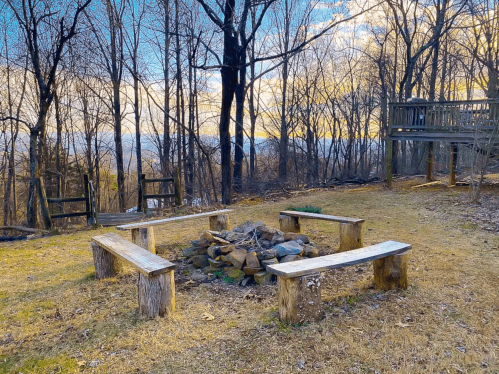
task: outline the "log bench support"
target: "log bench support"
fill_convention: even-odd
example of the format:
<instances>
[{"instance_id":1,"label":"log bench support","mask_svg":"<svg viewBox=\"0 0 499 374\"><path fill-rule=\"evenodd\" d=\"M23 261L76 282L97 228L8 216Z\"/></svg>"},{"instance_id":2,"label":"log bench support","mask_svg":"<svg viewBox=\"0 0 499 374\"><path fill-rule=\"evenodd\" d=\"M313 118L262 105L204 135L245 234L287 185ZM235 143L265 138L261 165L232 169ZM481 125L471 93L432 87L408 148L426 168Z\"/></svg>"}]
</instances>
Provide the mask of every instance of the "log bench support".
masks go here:
<instances>
[{"instance_id":1,"label":"log bench support","mask_svg":"<svg viewBox=\"0 0 499 374\"><path fill-rule=\"evenodd\" d=\"M279 312L279 317L281 321L292 324L302 324L308 321L318 321L324 318L324 310L321 297L321 278L320 273L316 273L310 275L292 278L286 278L278 276Z\"/></svg>"},{"instance_id":2,"label":"log bench support","mask_svg":"<svg viewBox=\"0 0 499 374\"><path fill-rule=\"evenodd\" d=\"M362 248L364 244L363 241L363 224L364 220L355 218L341 217L321 214L292 211L281 211L279 215L280 229L283 232L290 232L299 233L301 228L300 222L300 218L309 219L317 219L341 223L340 224L339 232L340 236L340 243L339 252L348 251L354 249Z\"/></svg>"},{"instance_id":3,"label":"log bench support","mask_svg":"<svg viewBox=\"0 0 499 374\"><path fill-rule=\"evenodd\" d=\"M374 276L376 288L383 290L390 290L395 288L406 289L408 285L407 276L407 257L406 252L412 247L408 244L388 241L379 244L353 250L330 255L267 266L268 271L276 275L278 279L279 305L279 317L282 322L294 324L301 324L305 322L321 320L324 316L324 310L321 299L321 287L320 272L370 261L374 261Z\"/></svg>"},{"instance_id":4,"label":"log bench support","mask_svg":"<svg viewBox=\"0 0 499 374\"><path fill-rule=\"evenodd\" d=\"M349 250L361 248L364 246L363 239L363 221L358 223L340 223L340 243L339 252L349 251Z\"/></svg>"},{"instance_id":5,"label":"log bench support","mask_svg":"<svg viewBox=\"0 0 499 374\"><path fill-rule=\"evenodd\" d=\"M408 285L407 270L407 254L402 254L400 255L394 255L379 259L373 261L374 274L375 288L386 291L398 288L399 289L407 289Z\"/></svg>"},{"instance_id":6,"label":"log bench support","mask_svg":"<svg viewBox=\"0 0 499 374\"><path fill-rule=\"evenodd\" d=\"M156 254L155 238L154 234L154 230L153 226L143 228L139 228L131 229L132 242L140 247L145 249L154 254Z\"/></svg>"},{"instance_id":7,"label":"log bench support","mask_svg":"<svg viewBox=\"0 0 499 374\"><path fill-rule=\"evenodd\" d=\"M113 233L109 233L102 235L93 237L91 245L96 273L96 279L102 279L116 276L121 270L124 261L134 266L140 271L138 281L138 298L139 310L141 314L149 318L153 318L156 316L165 316L169 313L175 311L175 293L174 270L175 265L135 244L128 241Z\"/></svg>"},{"instance_id":8,"label":"log bench support","mask_svg":"<svg viewBox=\"0 0 499 374\"><path fill-rule=\"evenodd\" d=\"M102 279L113 277L122 272L123 264L118 257L107 251L107 250L95 243L91 243L91 248L92 248L95 271L95 278L99 280Z\"/></svg>"},{"instance_id":9,"label":"log bench support","mask_svg":"<svg viewBox=\"0 0 499 374\"><path fill-rule=\"evenodd\" d=\"M301 229L299 217L296 217L285 215L280 214L279 216L280 230L283 232L287 232L300 233Z\"/></svg>"},{"instance_id":10,"label":"log bench support","mask_svg":"<svg viewBox=\"0 0 499 374\"><path fill-rule=\"evenodd\" d=\"M138 296L139 312L143 315L153 319L157 315L162 317L175 310L175 293L174 270L154 276L149 276L139 273L138 284Z\"/></svg>"},{"instance_id":11,"label":"log bench support","mask_svg":"<svg viewBox=\"0 0 499 374\"><path fill-rule=\"evenodd\" d=\"M217 215L213 215L209 216L209 222L210 230L213 231L217 231L219 232L225 230L229 230L230 224L229 218L228 214L215 214Z\"/></svg>"},{"instance_id":12,"label":"log bench support","mask_svg":"<svg viewBox=\"0 0 499 374\"><path fill-rule=\"evenodd\" d=\"M209 218L210 230L217 231L221 231L229 228L229 218L227 213L232 210L227 209L225 210L215 211L195 214L187 216L182 216L150 221L126 224L124 225L116 226L116 229L124 231L130 230L133 243L145 249L154 254L156 254L155 236L154 231L154 226L164 225L172 222L208 216Z\"/></svg>"}]
</instances>

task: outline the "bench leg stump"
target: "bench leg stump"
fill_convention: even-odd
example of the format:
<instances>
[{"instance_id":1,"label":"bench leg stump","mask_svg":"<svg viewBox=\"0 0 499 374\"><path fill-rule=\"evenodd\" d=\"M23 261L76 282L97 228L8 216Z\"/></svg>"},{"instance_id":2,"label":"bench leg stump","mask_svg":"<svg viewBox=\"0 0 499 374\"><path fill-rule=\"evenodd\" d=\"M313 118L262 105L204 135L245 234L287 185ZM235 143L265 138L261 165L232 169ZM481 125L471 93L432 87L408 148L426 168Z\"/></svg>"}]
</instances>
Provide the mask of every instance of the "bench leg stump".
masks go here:
<instances>
[{"instance_id":1,"label":"bench leg stump","mask_svg":"<svg viewBox=\"0 0 499 374\"><path fill-rule=\"evenodd\" d=\"M149 318L153 318L158 315L163 317L169 313L175 311L175 294L174 271L168 271L168 272L154 276L149 277L139 272L138 287L138 296L139 310L141 314Z\"/></svg>"},{"instance_id":2,"label":"bench leg stump","mask_svg":"<svg viewBox=\"0 0 499 374\"><path fill-rule=\"evenodd\" d=\"M106 250L95 243L91 243L91 248L92 248L95 270L95 275L96 279L102 279L112 277L119 273L122 268L122 263L119 258L115 256L111 253Z\"/></svg>"},{"instance_id":3,"label":"bench leg stump","mask_svg":"<svg viewBox=\"0 0 499 374\"><path fill-rule=\"evenodd\" d=\"M301 229L300 224L299 217L295 217L283 215L279 215L280 229L280 231L285 232L301 233L300 232Z\"/></svg>"},{"instance_id":4,"label":"bench leg stump","mask_svg":"<svg viewBox=\"0 0 499 374\"><path fill-rule=\"evenodd\" d=\"M229 218L227 214L221 214L217 215L211 216L209 218L210 231L217 231L219 232L224 230L228 230L230 225Z\"/></svg>"},{"instance_id":5,"label":"bench leg stump","mask_svg":"<svg viewBox=\"0 0 499 374\"><path fill-rule=\"evenodd\" d=\"M310 275L292 278L285 278L278 276L279 312L279 317L282 322L293 324L300 324L306 322L323 320L324 314L321 297L321 286L320 273L316 273Z\"/></svg>"},{"instance_id":6,"label":"bench leg stump","mask_svg":"<svg viewBox=\"0 0 499 374\"><path fill-rule=\"evenodd\" d=\"M133 243L149 251L154 254L156 254L155 241L154 231L153 227L148 227L146 228L139 228L131 230L132 240Z\"/></svg>"},{"instance_id":7,"label":"bench leg stump","mask_svg":"<svg viewBox=\"0 0 499 374\"><path fill-rule=\"evenodd\" d=\"M353 223L355 224L347 223L340 223L340 245L339 252L349 251L349 250L361 248L364 246L363 239L363 227L362 223Z\"/></svg>"},{"instance_id":8,"label":"bench leg stump","mask_svg":"<svg viewBox=\"0 0 499 374\"><path fill-rule=\"evenodd\" d=\"M399 255L395 255L379 259L373 261L374 273L374 277L376 288L387 291L396 288L403 289L407 289L408 284L407 275L407 254L403 254Z\"/></svg>"}]
</instances>

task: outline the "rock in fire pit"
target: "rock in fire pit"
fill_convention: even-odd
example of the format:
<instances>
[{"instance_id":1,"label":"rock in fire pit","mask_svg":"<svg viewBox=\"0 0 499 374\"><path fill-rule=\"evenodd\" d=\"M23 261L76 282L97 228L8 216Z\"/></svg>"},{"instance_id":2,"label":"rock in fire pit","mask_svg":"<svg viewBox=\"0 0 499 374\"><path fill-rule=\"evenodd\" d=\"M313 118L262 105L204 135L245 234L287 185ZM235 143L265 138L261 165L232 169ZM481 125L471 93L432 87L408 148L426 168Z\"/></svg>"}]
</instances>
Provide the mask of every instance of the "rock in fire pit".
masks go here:
<instances>
[{"instance_id":1,"label":"rock in fire pit","mask_svg":"<svg viewBox=\"0 0 499 374\"><path fill-rule=\"evenodd\" d=\"M191 242L191 246L183 250L182 255L188 259L190 277L196 281L212 281L218 277L230 282L240 282L244 286L254 281L260 285L269 284L272 280L272 275L266 271L267 266L281 262L287 262L299 260L303 257L318 257L318 251L314 243L310 242L307 235L292 233L284 233L261 222L246 222L231 231L225 230L220 232L214 231L205 231L199 239Z\"/></svg>"}]
</instances>

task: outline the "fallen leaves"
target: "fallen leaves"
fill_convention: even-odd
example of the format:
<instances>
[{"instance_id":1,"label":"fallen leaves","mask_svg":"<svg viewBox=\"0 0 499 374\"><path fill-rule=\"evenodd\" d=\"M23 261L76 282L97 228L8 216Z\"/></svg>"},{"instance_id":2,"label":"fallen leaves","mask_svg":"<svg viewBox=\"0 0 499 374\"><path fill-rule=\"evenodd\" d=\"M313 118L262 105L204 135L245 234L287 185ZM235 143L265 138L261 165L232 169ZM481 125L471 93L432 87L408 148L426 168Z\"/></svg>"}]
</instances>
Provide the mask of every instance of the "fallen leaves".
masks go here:
<instances>
[{"instance_id":1,"label":"fallen leaves","mask_svg":"<svg viewBox=\"0 0 499 374\"><path fill-rule=\"evenodd\" d=\"M406 328L410 326L409 324L401 323L403 322L399 322L395 324L397 326L402 328Z\"/></svg>"},{"instance_id":2,"label":"fallen leaves","mask_svg":"<svg viewBox=\"0 0 499 374\"><path fill-rule=\"evenodd\" d=\"M210 321L215 319L215 317L209 313L205 312L206 313L203 313L201 317L203 320Z\"/></svg>"}]
</instances>

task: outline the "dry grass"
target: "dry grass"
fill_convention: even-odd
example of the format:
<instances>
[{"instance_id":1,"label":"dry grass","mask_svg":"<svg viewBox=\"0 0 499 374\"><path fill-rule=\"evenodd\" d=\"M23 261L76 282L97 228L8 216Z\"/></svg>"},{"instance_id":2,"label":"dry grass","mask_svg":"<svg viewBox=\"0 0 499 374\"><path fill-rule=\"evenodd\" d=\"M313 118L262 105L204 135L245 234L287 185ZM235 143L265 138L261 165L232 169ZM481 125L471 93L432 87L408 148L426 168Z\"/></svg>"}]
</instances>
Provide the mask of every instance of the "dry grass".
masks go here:
<instances>
[{"instance_id":1,"label":"dry grass","mask_svg":"<svg viewBox=\"0 0 499 374\"><path fill-rule=\"evenodd\" d=\"M268 225L278 226L277 212L292 205L321 206L323 213L365 218L365 245L391 239L411 243L409 274L410 288L405 291L379 292L372 288L372 266L368 264L324 273L323 296L328 311L323 321L302 326L289 326L280 323L277 317L276 286L241 288L234 285L181 283L177 285L177 310L171 317L146 320L137 314L136 273L131 269L115 279L96 281L89 244L92 231L7 244L0 246L0 372L9 373L280 373L390 373L454 373L497 372L499 368L498 349L499 311L499 239L496 233L484 231L469 219L474 210L462 199L467 189L434 187L410 190L421 179L397 183L392 191L378 186L315 192L290 199L268 202L239 204L231 216L233 226L248 220L264 220ZM179 223L156 230L156 239L164 257L175 260L183 247L206 228L207 219ZM336 225L321 221L303 221L302 231L308 233L325 254L338 247L338 229ZM207 322L201 317L206 311L216 318ZM88 365L96 360L100 363L95 369Z\"/></svg>"}]
</instances>

